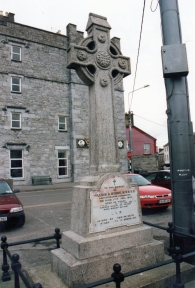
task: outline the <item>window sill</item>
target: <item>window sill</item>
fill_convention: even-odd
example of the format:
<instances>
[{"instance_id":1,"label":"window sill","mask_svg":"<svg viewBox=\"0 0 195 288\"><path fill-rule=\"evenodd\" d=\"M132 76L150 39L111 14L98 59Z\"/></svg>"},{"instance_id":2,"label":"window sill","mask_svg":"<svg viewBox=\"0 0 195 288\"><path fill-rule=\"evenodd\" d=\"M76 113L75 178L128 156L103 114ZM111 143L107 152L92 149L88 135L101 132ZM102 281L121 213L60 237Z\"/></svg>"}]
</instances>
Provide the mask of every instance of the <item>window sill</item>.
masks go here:
<instances>
[{"instance_id":1,"label":"window sill","mask_svg":"<svg viewBox=\"0 0 195 288\"><path fill-rule=\"evenodd\" d=\"M20 60L11 59L12 62L18 62L22 63L22 61Z\"/></svg>"},{"instance_id":2,"label":"window sill","mask_svg":"<svg viewBox=\"0 0 195 288\"><path fill-rule=\"evenodd\" d=\"M16 180L15 181L17 180L18 181L25 181L27 179L23 178L21 178L17 177L19 178L15 177L10 178L14 180L12 181Z\"/></svg>"},{"instance_id":3,"label":"window sill","mask_svg":"<svg viewBox=\"0 0 195 288\"><path fill-rule=\"evenodd\" d=\"M153 154L150 153L147 153L143 154L143 156L149 156Z\"/></svg>"},{"instance_id":4,"label":"window sill","mask_svg":"<svg viewBox=\"0 0 195 288\"><path fill-rule=\"evenodd\" d=\"M59 176L59 174L57 178L60 179L64 178L68 178L70 176L67 175Z\"/></svg>"},{"instance_id":5,"label":"window sill","mask_svg":"<svg viewBox=\"0 0 195 288\"><path fill-rule=\"evenodd\" d=\"M23 130L20 128L13 128L12 126L11 130Z\"/></svg>"},{"instance_id":6,"label":"window sill","mask_svg":"<svg viewBox=\"0 0 195 288\"><path fill-rule=\"evenodd\" d=\"M68 130L58 130L58 132L68 132Z\"/></svg>"},{"instance_id":7,"label":"window sill","mask_svg":"<svg viewBox=\"0 0 195 288\"><path fill-rule=\"evenodd\" d=\"M21 92L13 91L11 91L11 93L16 94L23 94Z\"/></svg>"}]
</instances>

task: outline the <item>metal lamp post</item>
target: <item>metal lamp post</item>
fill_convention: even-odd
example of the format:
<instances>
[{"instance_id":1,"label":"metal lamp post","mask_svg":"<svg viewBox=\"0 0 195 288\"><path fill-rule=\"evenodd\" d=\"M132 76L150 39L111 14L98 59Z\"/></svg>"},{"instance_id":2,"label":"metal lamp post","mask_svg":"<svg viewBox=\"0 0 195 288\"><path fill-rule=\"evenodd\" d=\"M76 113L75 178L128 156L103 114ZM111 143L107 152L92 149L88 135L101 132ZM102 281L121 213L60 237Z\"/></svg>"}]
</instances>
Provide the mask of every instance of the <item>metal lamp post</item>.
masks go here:
<instances>
[{"instance_id":1,"label":"metal lamp post","mask_svg":"<svg viewBox=\"0 0 195 288\"><path fill-rule=\"evenodd\" d=\"M131 171L133 174L134 170L133 159L133 154L132 139L132 119L133 115L131 111L132 99L133 97L132 98L131 96L131 102L129 101L129 143L128 148L131 153ZM129 96L132 92L132 96L134 92L141 89L149 87L151 85L146 84L148 85L144 85L144 86L134 90L128 93L128 100L129 100Z\"/></svg>"}]
</instances>

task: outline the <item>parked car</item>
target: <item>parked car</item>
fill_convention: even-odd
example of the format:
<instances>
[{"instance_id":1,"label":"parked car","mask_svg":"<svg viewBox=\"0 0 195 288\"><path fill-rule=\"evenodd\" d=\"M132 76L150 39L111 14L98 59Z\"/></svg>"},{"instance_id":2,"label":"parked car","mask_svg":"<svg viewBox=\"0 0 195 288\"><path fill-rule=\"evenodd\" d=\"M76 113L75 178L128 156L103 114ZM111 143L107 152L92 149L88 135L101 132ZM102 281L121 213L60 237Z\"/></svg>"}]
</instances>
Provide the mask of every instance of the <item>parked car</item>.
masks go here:
<instances>
[{"instance_id":1,"label":"parked car","mask_svg":"<svg viewBox=\"0 0 195 288\"><path fill-rule=\"evenodd\" d=\"M170 170L170 165L164 165L163 168L163 170Z\"/></svg>"},{"instance_id":2,"label":"parked car","mask_svg":"<svg viewBox=\"0 0 195 288\"><path fill-rule=\"evenodd\" d=\"M147 179L140 175L136 174L127 174L125 175L131 179L133 183L137 183L139 187L140 199L141 207L144 208L168 208L172 203L172 197L171 190L167 189L163 187L156 186L151 184Z\"/></svg>"},{"instance_id":3,"label":"parked car","mask_svg":"<svg viewBox=\"0 0 195 288\"><path fill-rule=\"evenodd\" d=\"M171 189L171 175L169 170L160 170L162 171L157 171L149 173L145 178L150 181L153 185L156 185L170 189Z\"/></svg>"},{"instance_id":4,"label":"parked car","mask_svg":"<svg viewBox=\"0 0 195 288\"><path fill-rule=\"evenodd\" d=\"M144 168L138 167L134 167L134 172L135 174L146 175L148 174L148 171L143 169Z\"/></svg>"},{"instance_id":5,"label":"parked car","mask_svg":"<svg viewBox=\"0 0 195 288\"><path fill-rule=\"evenodd\" d=\"M10 186L6 180L2 179L0 179L0 226L2 227L6 226L11 225L19 227L23 226L25 222L25 216L22 203L20 201L15 194L16 193L20 192L20 190L18 189L12 190Z\"/></svg>"}]
</instances>

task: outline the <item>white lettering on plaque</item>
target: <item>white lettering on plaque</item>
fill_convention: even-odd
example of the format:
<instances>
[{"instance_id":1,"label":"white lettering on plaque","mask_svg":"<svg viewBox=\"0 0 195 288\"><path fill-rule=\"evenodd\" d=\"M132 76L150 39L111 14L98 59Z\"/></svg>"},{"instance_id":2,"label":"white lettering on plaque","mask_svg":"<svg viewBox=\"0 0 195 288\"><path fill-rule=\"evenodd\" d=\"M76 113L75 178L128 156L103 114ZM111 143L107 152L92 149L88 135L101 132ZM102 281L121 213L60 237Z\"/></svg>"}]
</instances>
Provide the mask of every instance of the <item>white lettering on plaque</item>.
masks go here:
<instances>
[{"instance_id":1,"label":"white lettering on plaque","mask_svg":"<svg viewBox=\"0 0 195 288\"><path fill-rule=\"evenodd\" d=\"M101 186L100 190L90 192L91 206L91 223L89 228L89 232L91 233L103 231L107 229L125 225L129 226L141 223L141 218L139 213L138 196L138 188L134 187L128 187L127 182L121 177L117 176L113 176L106 179Z\"/></svg>"}]
</instances>

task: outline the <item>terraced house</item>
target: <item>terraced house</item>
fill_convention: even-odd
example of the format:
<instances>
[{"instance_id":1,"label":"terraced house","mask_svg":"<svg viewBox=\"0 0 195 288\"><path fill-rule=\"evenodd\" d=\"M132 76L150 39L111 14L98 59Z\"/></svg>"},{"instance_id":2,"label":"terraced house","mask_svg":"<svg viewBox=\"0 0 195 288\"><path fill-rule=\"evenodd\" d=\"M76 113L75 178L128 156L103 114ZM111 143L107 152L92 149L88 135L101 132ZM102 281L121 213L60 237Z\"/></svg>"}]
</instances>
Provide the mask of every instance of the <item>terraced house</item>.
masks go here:
<instances>
[{"instance_id":1,"label":"terraced house","mask_svg":"<svg viewBox=\"0 0 195 288\"><path fill-rule=\"evenodd\" d=\"M67 25L67 36L31 27L15 22L15 15L11 13L0 14L0 57L1 61L0 70L0 177L13 178L15 185L31 185L33 176L50 176L53 183L77 181L89 172L89 141L88 137L89 97L89 88L80 80L75 71L67 69L67 49L71 43L79 44L83 37L83 32L78 32L75 25L71 24ZM115 86L115 109L117 116L116 128L118 133L120 165L122 171L127 172L126 144L125 120L124 111L124 104L123 85L122 81ZM111 53L120 49L119 39L116 44L111 40Z\"/></svg>"}]
</instances>

